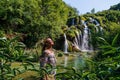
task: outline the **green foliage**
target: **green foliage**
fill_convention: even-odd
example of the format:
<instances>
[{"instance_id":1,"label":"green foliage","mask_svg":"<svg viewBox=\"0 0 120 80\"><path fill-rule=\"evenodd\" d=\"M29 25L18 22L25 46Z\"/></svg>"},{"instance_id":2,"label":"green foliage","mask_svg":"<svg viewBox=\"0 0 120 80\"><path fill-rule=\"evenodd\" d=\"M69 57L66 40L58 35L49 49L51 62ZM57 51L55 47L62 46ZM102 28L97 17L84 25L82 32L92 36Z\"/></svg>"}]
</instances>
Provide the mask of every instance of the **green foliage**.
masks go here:
<instances>
[{"instance_id":1,"label":"green foliage","mask_svg":"<svg viewBox=\"0 0 120 80\"><path fill-rule=\"evenodd\" d=\"M59 52L57 56L60 57L64 56L62 55L64 54Z\"/></svg>"},{"instance_id":2,"label":"green foliage","mask_svg":"<svg viewBox=\"0 0 120 80\"><path fill-rule=\"evenodd\" d=\"M17 68L11 68L12 61L13 62L17 60L24 60L24 53L23 49L25 46L23 43L19 42L17 42L17 38L19 38L17 37L15 38L14 38L10 40L4 39L5 38L0 38L0 45L1 43L0 48L0 79L3 80L10 80L14 77L19 73L21 73L21 71Z\"/></svg>"},{"instance_id":3,"label":"green foliage","mask_svg":"<svg viewBox=\"0 0 120 80\"><path fill-rule=\"evenodd\" d=\"M82 16L89 22L89 18L91 17L97 20L100 24L101 27L102 25L103 31L102 30L101 32L99 27L98 30L100 31L97 32L96 33L96 29L94 25L95 24L88 23L88 26L91 27L89 28L93 30L91 30L92 38L92 43L95 48L96 48L102 43L98 43L99 41L100 40L96 37L101 37L106 39L108 43L110 43L111 45L113 38L114 40L114 35L115 37L117 33L118 34L120 30L119 22L120 24L119 19L120 12L115 10L107 10L93 14L86 14ZM118 40L116 43L116 45L119 45L120 44ZM118 38L119 40L119 37Z\"/></svg>"},{"instance_id":4,"label":"green foliage","mask_svg":"<svg viewBox=\"0 0 120 80\"><path fill-rule=\"evenodd\" d=\"M0 39L0 80L12 80L12 78L21 73L28 70L35 71L39 73L41 78L46 74L48 74L51 69L51 66L47 66L50 67L46 69L42 68L36 68L36 66L32 63L30 62L39 60L38 59L38 54L33 53L28 55L24 53L24 49L25 45L17 40L17 38L12 39L8 40L4 38L5 34L9 33L9 31L22 33L26 35L23 42L28 46L26 47L32 48L36 43L39 39L42 39L46 37L50 37L54 40L60 38L60 34L63 34L62 26L66 24L67 20L70 25L69 21L73 18L75 18L75 24L78 25L80 24L80 20L84 20L88 21L90 16L96 19L104 29L105 31L106 29L104 36L100 36L100 31L95 34L96 32L94 27L94 24L88 24L89 28L93 29L92 30L92 37L93 41L92 42L95 48L98 48L98 45L100 51L97 56L95 60L95 61L90 60L86 60L85 64L82 68L80 64L77 70L74 68L65 68L65 72L59 73L56 74L56 78L59 80L64 80L62 79L71 80L83 80L87 79L92 80L96 79L97 80L105 80L120 79L119 75L120 67L120 61L119 63L120 54L119 56L120 50L120 41L119 43L120 37L119 33L120 29L120 17L119 4L117 5L112 6L109 10L104 11L93 14L87 14L77 17L74 16L78 16L78 11L70 6L66 4L61 0L9 0L1 0L0 3L0 33L0 37L4 37ZM73 40L70 38L74 38L77 34L78 30L74 26L72 27L68 29L70 30L65 29L68 39ZM15 61L23 61L25 62L21 65L24 67L22 71L18 68L11 68L11 63ZM57 54L59 57L63 56L62 53ZM92 13L94 13L94 9L93 8ZM81 27L80 30L82 30Z\"/></svg>"},{"instance_id":5,"label":"green foliage","mask_svg":"<svg viewBox=\"0 0 120 80\"><path fill-rule=\"evenodd\" d=\"M24 43L28 46L26 47L31 48L35 45L39 38L39 36L35 31L34 33L29 33L24 39Z\"/></svg>"},{"instance_id":6,"label":"green foliage","mask_svg":"<svg viewBox=\"0 0 120 80\"><path fill-rule=\"evenodd\" d=\"M118 12L115 12L109 11L107 15L106 14L106 18L110 21L115 22L117 21L117 17L118 13L117 15Z\"/></svg>"},{"instance_id":7,"label":"green foliage","mask_svg":"<svg viewBox=\"0 0 120 80\"><path fill-rule=\"evenodd\" d=\"M4 31L0 30L0 37L4 37Z\"/></svg>"},{"instance_id":8,"label":"green foliage","mask_svg":"<svg viewBox=\"0 0 120 80\"><path fill-rule=\"evenodd\" d=\"M97 57L96 58L97 62L95 63L100 65L96 66L98 67L97 70L96 70L100 78L101 76L101 79L110 79L111 80L114 76L115 79L119 78L119 68L118 70L119 66L118 66L120 62L119 63L118 59L120 56L119 46L115 43L118 41L119 41L119 34L120 33L116 34L117 35L113 37L115 38L113 38L111 43L108 43L110 42L104 39L99 37L99 38L101 42L99 43L103 43L99 46L100 49Z\"/></svg>"},{"instance_id":9,"label":"green foliage","mask_svg":"<svg viewBox=\"0 0 120 80\"><path fill-rule=\"evenodd\" d=\"M75 38L76 34L77 36L78 30L75 26L71 26L66 32L66 34L69 40L73 40L71 39Z\"/></svg>"},{"instance_id":10,"label":"green foliage","mask_svg":"<svg viewBox=\"0 0 120 80\"><path fill-rule=\"evenodd\" d=\"M74 31L70 30L68 31L67 32L67 36L71 37L69 38L74 38L75 36L75 35Z\"/></svg>"},{"instance_id":11,"label":"green foliage","mask_svg":"<svg viewBox=\"0 0 120 80\"><path fill-rule=\"evenodd\" d=\"M117 4L110 7L110 10L120 10L120 3Z\"/></svg>"},{"instance_id":12,"label":"green foliage","mask_svg":"<svg viewBox=\"0 0 120 80\"><path fill-rule=\"evenodd\" d=\"M103 43L105 45L101 45L100 48L102 52L102 55L105 56L106 56L106 55L111 57L117 55L116 52L117 54L117 47L120 47L116 45L118 44L115 43L119 40L119 34L117 34L112 41L112 43L110 43L104 39L103 38L99 38L102 44Z\"/></svg>"},{"instance_id":13,"label":"green foliage","mask_svg":"<svg viewBox=\"0 0 120 80\"><path fill-rule=\"evenodd\" d=\"M35 43L39 39L47 37L52 37L54 41L54 39L58 38L62 31L61 26L65 25L70 11L71 12L73 16L77 14L77 10L66 4L63 1L59 0L46 0L48 1L40 0L17 0L19 1L11 0L3 0L1 1L0 2L0 20L1 24L0 25L2 29L9 33L9 29L16 32L22 33L28 35L30 34L36 33L37 36L35 41L31 38L34 36L30 35L30 38L27 36L27 38L25 38L25 42L28 47L33 47ZM34 43L29 43L29 41L33 42ZM29 44L31 45L28 45Z\"/></svg>"},{"instance_id":14,"label":"green foliage","mask_svg":"<svg viewBox=\"0 0 120 80\"><path fill-rule=\"evenodd\" d=\"M111 45L115 47L117 43L117 42L119 39L120 33L118 33L114 38L111 44Z\"/></svg>"}]
</instances>

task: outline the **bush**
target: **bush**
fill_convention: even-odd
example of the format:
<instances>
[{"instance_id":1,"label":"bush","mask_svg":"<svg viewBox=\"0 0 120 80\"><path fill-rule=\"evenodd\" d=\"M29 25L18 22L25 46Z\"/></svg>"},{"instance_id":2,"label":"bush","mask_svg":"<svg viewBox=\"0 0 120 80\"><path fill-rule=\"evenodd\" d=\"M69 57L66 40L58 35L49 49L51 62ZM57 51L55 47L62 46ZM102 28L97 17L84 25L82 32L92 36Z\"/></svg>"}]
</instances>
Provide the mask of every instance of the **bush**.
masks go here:
<instances>
[{"instance_id":1,"label":"bush","mask_svg":"<svg viewBox=\"0 0 120 80\"><path fill-rule=\"evenodd\" d=\"M64 56L63 55L62 51L61 53L60 51L57 56L60 57Z\"/></svg>"}]
</instances>

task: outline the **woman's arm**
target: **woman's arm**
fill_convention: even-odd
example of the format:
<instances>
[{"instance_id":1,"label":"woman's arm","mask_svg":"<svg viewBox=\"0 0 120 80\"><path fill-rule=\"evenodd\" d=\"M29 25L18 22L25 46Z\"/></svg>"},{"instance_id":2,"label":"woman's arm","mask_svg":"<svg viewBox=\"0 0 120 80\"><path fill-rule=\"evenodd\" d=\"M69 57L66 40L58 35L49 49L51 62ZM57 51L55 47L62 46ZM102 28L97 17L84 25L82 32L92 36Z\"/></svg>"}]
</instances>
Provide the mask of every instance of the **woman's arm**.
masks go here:
<instances>
[{"instance_id":1,"label":"woman's arm","mask_svg":"<svg viewBox=\"0 0 120 80\"><path fill-rule=\"evenodd\" d=\"M40 58L40 65L41 67L45 67L47 62L48 62L48 58L47 53L46 51L43 52L44 56L43 54Z\"/></svg>"},{"instance_id":2,"label":"woman's arm","mask_svg":"<svg viewBox=\"0 0 120 80\"><path fill-rule=\"evenodd\" d=\"M46 49L44 52L45 55L44 58L45 63L48 63L48 51Z\"/></svg>"}]
</instances>

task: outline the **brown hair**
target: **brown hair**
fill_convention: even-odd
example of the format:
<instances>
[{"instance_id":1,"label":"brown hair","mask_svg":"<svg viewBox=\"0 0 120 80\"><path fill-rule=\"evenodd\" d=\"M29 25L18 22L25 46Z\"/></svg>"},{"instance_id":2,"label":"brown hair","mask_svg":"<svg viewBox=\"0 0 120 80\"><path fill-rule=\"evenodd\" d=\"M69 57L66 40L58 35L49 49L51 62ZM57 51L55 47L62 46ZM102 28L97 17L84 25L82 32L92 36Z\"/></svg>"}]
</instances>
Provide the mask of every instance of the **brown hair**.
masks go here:
<instances>
[{"instance_id":1,"label":"brown hair","mask_svg":"<svg viewBox=\"0 0 120 80\"><path fill-rule=\"evenodd\" d=\"M44 53L45 48L46 50L47 44L45 43L48 43L52 45L54 45L54 44L51 38L46 38L44 41L43 47L42 50L42 55L40 56L44 56L45 54Z\"/></svg>"}]
</instances>

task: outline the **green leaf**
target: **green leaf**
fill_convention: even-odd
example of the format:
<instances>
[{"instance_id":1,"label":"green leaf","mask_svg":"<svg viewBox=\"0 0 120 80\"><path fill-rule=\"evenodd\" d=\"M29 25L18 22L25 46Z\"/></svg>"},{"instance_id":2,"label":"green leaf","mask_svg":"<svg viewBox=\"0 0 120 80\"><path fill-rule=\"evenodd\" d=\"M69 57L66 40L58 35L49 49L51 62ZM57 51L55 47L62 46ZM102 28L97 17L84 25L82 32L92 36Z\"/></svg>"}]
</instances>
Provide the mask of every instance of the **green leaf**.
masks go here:
<instances>
[{"instance_id":1,"label":"green leaf","mask_svg":"<svg viewBox=\"0 0 120 80\"><path fill-rule=\"evenodd\" d=\"M114 38L112 42L112 46L115 46L118 40L119 35L120 33L118 33Z\"/></svg>"},{"instance_id":2,"label":"green leaf","mask_svg":"<svg viewBox=\"0 0 120 80\"><path fill-rule=\"evenodd\" d=\"M100 37L97 38L101 41L103 41L101 42L107 45L110 45L104 38Z\"/></svg>"},{"instance_id":3,"label":"green leaf","mask_svg":"<svg viewBox=\"0 0 120 80\"><path fill-rule=\"evenodd\" d=\"M84 72L82 75L83 78L87 76L87 75L91 73L89 72Z\"/></svg>"},{"instance_id":4,"label":"green leaf","mask_svg":"<svg viewBox=\"0 0 120 80\"><path fill-rule=\"evenodd\" d=\"M117 53L116 52L116 48L112 48L114 49L107 51L102 54L104 55L109 55Z\"/></svg>"},{"instance_id":5,"label":"green leaf","mask_svg":"<svg viewBox=\"0 0 120 80\"><path fill-rule=\"evenodd\" d=\"M110 73L106 71L105 71L101 71L100 70L99 75L106 75Z\"/></svg>"},{"instance_id":6,"label":"green leaf","mask_svg":"<svg viewBox=\"0 0 120 80\"><path fill-rule=\"evenodd\" d=\"M7 77L14 77L16 75L12 74L6 74Z\"/></svg>"},{"instance_id":7,"label":"green leaf","mask_svg":"<svg viewBox=\"0 0 120 80\"><path fill-rule=\"evenodd\" d=\"M100 46L99 48L109 50L111 50L113 47L109 45L102 45L104 46Z\"/></svg>"}]
</instances>

